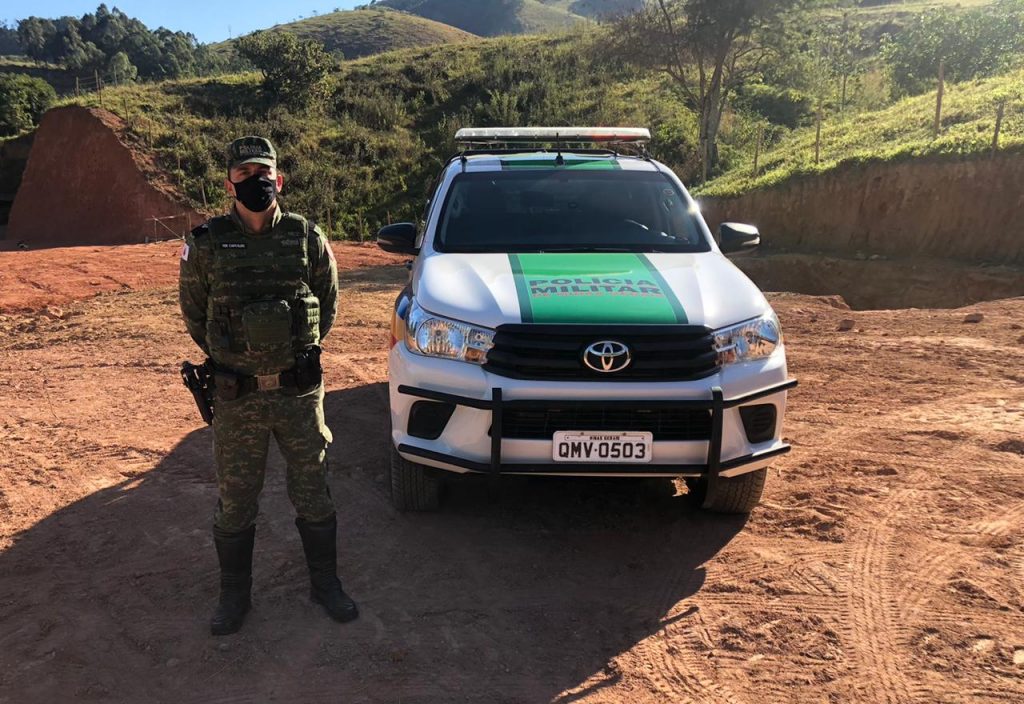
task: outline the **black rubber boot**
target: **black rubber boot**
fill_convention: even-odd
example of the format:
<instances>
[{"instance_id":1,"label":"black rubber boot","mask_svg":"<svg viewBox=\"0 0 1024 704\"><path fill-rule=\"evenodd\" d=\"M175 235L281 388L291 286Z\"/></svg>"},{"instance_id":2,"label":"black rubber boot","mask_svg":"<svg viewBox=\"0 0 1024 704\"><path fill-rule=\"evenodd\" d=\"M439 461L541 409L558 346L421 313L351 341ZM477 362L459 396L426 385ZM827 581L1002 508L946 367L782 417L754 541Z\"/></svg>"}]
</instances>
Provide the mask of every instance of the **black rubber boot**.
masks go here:
<instances>
[{"instance_id":1,"label":"black rubber boot","mask_svg":"<svg viewBox=\"0 0 1024 704\"><path fill-rule=\"evenodd\" d=\"M311 588L311 597L314 601L323 605L330 617L339 622L348 622L358 618L358 610L354 601L343 591L341 582L337 576L336 541L337 526L336 516L321 522L314 523L296 517L296 525L300 534L310 574Z\"/></svg>"},{"instance_id":2,"label":"black rubber boot","mask_svg":"<svg viewBox=\"0 0 1024 704\"><path fill-rule=\"evenodd\" d=\"M238 533L229 533L214 526L214 537L220 565L220 593L218 605L210 623L212 635L218 636L236 633L241 628L247 613L251 609L252 559L254 542L255 526Z\"/></svg>"}]
</instances>

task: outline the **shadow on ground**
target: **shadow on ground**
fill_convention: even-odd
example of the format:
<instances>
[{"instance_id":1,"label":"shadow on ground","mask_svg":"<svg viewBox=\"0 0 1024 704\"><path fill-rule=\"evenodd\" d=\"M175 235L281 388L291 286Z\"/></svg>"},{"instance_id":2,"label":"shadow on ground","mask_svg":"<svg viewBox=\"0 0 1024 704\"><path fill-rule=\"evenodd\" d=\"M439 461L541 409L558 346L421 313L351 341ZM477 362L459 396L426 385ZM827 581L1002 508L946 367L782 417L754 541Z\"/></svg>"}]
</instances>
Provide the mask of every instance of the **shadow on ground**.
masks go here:
<instances>
[{"instance_id":1,"label":"shadow on ground","mask_svg":"<svg viewBox=\"0 0 1024 704\"><path fill-rule=\"evenodd\" d=\"M497 501L490 501L484 482L458 481L441 514L401 516L390 508L385 487L386 385L374 384L328 394L327 413L334 435L331 486L339 509L342 577L363 611L361 620L345 627L331 623L308 600L304 568L284 488L280 459L274 452L257 531L254 609L241 635L222 639L208 637L206 623L216 592L216 565L209 528L216 493L209 464L210 432L193 431L154 470L98 492L59 511L22 533L0 559L0 702L103 701L508 702L574 701L580 693L561 695L591 678L592 689L615 683L618 673L608 661L660 629L675 604L702 589L705 563L736 535L744 521L698 513L665 482L513 479ZM674 619L687 619L691 613L682 606Z\"/></svg>"}]
</instances>

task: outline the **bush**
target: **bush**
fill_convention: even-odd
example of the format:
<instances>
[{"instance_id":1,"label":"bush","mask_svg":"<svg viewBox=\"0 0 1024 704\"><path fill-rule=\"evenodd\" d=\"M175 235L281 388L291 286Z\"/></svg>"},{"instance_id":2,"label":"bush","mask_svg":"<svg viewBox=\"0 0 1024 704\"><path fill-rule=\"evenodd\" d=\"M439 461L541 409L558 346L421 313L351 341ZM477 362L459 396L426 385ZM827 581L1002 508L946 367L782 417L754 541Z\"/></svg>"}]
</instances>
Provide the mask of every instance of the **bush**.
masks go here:
<instances>
[{"instance_id":1,"label":"bush","mask_svg":"<svg viewBox=\"0 0 1024 704\"><path fill-rule=\"evenodd\" d=\"M792 129L808 123L813 111L813 102L811 97L800 91L790 88L780 88L759 83L754 83L742 87L736 98L737 107L757 114L771 122Z\"/></svg>"},{"instance_id":2,"label":"bush","mask_svg":"<svg viewBox=\"0 0 1024 704\"><path fill-rule=\"evenodd\" d=\"M55 90L45 80L21 74L0 74L0 137L15 135L21 132L32 129L37 125L43 114L57 99Z\"/></svg>"},{"instance_id":3,"label":"bush","mask_svg":"<svg viewBox=\"0 0 1024 704\"><path fill-rule=\"evenodd\" d=\"M329 92L328 78L335 62L319 41L301 40L287 32L256 32L238 40L236 50L241 57L250 62L264 74L263 88L266 94L285 106L293 108L309 108L321 106Z\"/></svg>"}]
</instances>

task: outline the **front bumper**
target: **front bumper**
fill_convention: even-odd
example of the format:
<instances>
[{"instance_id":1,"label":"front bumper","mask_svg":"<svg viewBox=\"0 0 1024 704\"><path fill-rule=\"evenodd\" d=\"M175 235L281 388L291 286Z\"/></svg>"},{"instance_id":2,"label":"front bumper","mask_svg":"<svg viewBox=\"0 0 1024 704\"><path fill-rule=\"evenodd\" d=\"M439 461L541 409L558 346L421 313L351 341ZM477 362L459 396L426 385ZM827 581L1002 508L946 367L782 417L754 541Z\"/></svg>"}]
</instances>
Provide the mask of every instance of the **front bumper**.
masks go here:
<instances>
[{"instance_id":1,"label":"front bumper","mask_svg":"<svg viewBox=\"0 0 1024 704\"><path fill-rule=\"evenodd\" d=\"M786 376L784 357L727 378L718 376L698 382L634 386L631 391L624 386L560 384L525 382L495 376L461 363L413 357L398 344L391 356L392 438L400 454L411 461L458 473L647 477L730 477L759 469L792 449L780 439L787 391L798 384ZM605 464L552 462L550 441L501 437L505 412L539 409L556 401L600 400L605 405L641 404L648 407L710 411L710 433L704 441L656 441L651 464ZM443 434L433 441L406 433L409 409L419 400L451 404L456 408ZM779 414L774 438L751 445L744 435L738 408L756 402L774 404ZM479 394L475 397L454 393L455 389ZM722 386L732 391L727 399Z\"/></svg>"}]
</instances>

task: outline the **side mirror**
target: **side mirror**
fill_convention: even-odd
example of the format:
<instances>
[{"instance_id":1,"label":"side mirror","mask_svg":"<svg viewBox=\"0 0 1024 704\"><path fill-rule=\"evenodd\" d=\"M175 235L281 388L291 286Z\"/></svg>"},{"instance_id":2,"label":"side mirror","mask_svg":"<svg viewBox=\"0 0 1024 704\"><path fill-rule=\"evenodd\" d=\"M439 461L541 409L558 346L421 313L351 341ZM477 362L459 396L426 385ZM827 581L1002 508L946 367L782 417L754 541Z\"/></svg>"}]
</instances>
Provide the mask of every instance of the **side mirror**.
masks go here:
<instances>
[{"instance_id":1,"label":"side mirror","mask_svg":"<svg viewBox=\"0 0 1024 704\"><path fill-rule=\"evenodd\" d=\"M727 254L748 251L752 250L760 245L760 235L757 227L745 224L728 222L720 224L719 233L719 243L721 251Z\"/></svg>"},{"instance_id":2,"label":"side mirror","mask_svg":"<svg viewBox=\"0 0 1024 704\"><path fill-rule=\"evenodd\" d=\"M380 228L377 237L377 241L380 248L389 253L412 255L417 255L419 250L415 245L417 234L417 226L412 223L399 223Z\"/></svg>"}]
</instances>

